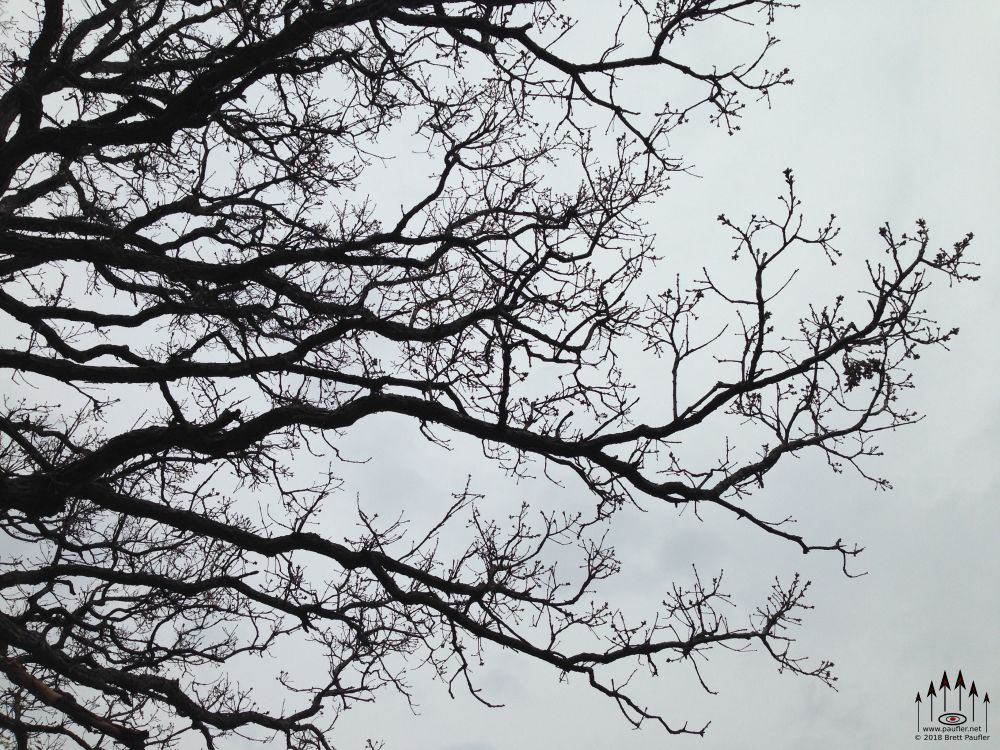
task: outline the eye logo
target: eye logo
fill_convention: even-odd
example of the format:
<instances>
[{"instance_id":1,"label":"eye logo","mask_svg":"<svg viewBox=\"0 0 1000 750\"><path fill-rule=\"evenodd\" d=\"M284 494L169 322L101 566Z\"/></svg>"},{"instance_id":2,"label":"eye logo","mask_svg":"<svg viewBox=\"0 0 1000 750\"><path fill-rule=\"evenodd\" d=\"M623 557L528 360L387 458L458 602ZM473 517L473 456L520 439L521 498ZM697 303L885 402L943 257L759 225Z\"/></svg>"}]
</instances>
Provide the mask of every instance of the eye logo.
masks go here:
<instances>
[{"instance_id":1,"label":"eye logo","mask_svg":"<svg viewBox=\"0 0 1000 750\"><path fill-rule=\"evenodd\" d=\"M963 673L960 669L952 681L946 671L939 681L933 679L926 690L917 693L914 701L917 715L917 739L947 739L988 740L990 696L988 692L981 691L973 679L967 683ZM941 732L954 732L954 735L933 734Z\"/></svg>"}]
</instances>

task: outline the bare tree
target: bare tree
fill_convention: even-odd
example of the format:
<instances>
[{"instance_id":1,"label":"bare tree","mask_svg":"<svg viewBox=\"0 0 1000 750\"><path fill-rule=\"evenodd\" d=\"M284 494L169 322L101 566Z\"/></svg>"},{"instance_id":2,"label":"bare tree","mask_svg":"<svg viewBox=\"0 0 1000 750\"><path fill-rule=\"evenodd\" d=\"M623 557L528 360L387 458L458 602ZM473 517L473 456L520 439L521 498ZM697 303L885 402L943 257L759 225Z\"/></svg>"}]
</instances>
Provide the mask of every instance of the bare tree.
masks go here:
<instances>
[{"instance_id":1,"label":"bare tree","mask_svg":"<svg viewBox=\"0 0 1000 750\"><path fill-rule=\"evenodd\" d=\"M731 134L747 99L765 98L791 79L764 66L778 0L630 0L615 23L599 23L604 47L585 53L572 38L583 4L516 0L137 0L50 0L6 11L0 106L0 300L5 397L0 419L0 524L7 543L1 566L0 725L17 747L168 746L190 733L212 748L221 737L283 738L289 748L332 747L331 725L344 707L394 688L406 692L408 670L426 668L480 697L473 673L484 645L494 644L588 681L638 726L649 719L675 734L705 731L648 706L608 672L621 662L657 670L723 648L757 647L789 671L833 681L829 662L803 660L789 651L808 585L798 578L778 583L756 611L731 613L718 576L674 585L656 616L635 623L594 593L619 567L603 535L622 507L641 502L724 509L802 551L828 550L848 561L860 550L840 540L809 540L750 511L745 499L784 456L811 451L866 473L875 434L915 419L899 400L919 351L950 339L920 308L930 274L964 280L968 236L946 251L933 250L923 221L908 235L881 229L884 262L869 264L866 290L817 300L801 318L771 314L797 268L839 259L833 217L810 230L789 171L777 216L719 220L736 243L731 265L745 272L742 291L703 275L643 294L640 278L657 258L641 213L687 165L671 152L666 136L701 112ZM320 516L337 481L338 445L354 425L379 414L410 418L430 441L473 441L510 473L539 471L592 492L593 513L539 514L527 502L504 524L484 514L473 489L457 492L437 524L419 534L358 507L356 532ZM290 673L270 692L236 679L231 667L287 643L305 643L326 662L319 683ZM729 24L759 36L759 53L730 64L685 58L686 38ZM718 430L727 447L711 466L691 466L672 449L702 424ZM628 370L628 345L654 352L664 376L659 392L638 394ZM380 198L413 164L427 171L427 188L404 205ZM294 467L305 456L319 456L332 470L300 487ZM709 332L698 321L710 308L731 322Z\"/></svg>"}]
</instances>

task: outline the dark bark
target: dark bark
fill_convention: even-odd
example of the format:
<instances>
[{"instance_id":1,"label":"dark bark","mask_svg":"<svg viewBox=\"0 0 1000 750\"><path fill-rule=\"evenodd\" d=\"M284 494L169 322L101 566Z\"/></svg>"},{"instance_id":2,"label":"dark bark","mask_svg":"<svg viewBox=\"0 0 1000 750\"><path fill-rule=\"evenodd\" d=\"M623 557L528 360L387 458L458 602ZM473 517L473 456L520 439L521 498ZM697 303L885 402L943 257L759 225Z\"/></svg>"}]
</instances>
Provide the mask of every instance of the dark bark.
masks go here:
<instances>
[{"instance_id":1,"label":"dark bark","mask_svg":"<svg viewBox=\"0 0 1000 750\"><path fill-rule=\"evenodd\" d=\"M393 0L251 2L154 0L67 4L36 1L37 24L12 35L0 75L0 368L6 380L0 423L0 529L14 550L0 558L0 726L19 746L166 746L194 732L210 749L217 738L282 736L290 748L329 748L338 710L391 688L407 693L406 672L424 666L486 702L475 685L475 661L495 646L579 677L612 700L635 727L650 720L673 734L705 731L651 710L614 679L614 665L661 667L756 643L783 669L833 682L830 662L804 660L789 651L809 585L794 575L742 619L729 614L720 575L650 595L663 606L637 624L601 598L600 587L620 566L604 535L622 509L645 500L696 511L711 504L804 551L832 550L844 567L861 550L845 541L811 540L757 514L746 501L785 456L811 453L866 474L876 435L917 419L903 404L912 359L951 338L920 307L930 274L964 281L971 235L936 253L923 221L908 236L881 229L882 263L871 263L859 306L835 291L798 317L776 319L775 302L810 250L820 264L839 260L833 220L808 233L790 170L778 214L738 223L720 215L747 284L737 293L704 276L644 297L637 285L657 258L642 213L687 166L670 151L667 136L700 112L732 134L747 98L767 97L790 79L763 66L774 39L764 33L761 58L701 68L675 54L674 39L730 23L767 26L786 4L772 0L676 0L610 19L607 49L573 59L561 37L583 6L527 0L484 2ZM461 489L425 536L365 512L330 526L316 522L339 480L297 472L306 456L339 461L338 437L366 419L409 419L430 441L469 440L517 477L536 467L593 495L592 514L534 514L527 503L504 525L488 521L472 488ZM244 655L272 653L287 642L320 646L327 676L304 688L282 675L273 694L229 680L229 665ZM428 187L401 207L364 196L382 173L378 159L408 128L426 156ZM660 392L635 395L624 351L639 343L664 375ZM674 451L696 429L718 429L723 452L713 464L694 466ZM620 82L649 66L661 71L664 89L634 100ZM678 81L695 94L679 104L669 89ZM463 541L454 557L441 552L444 539ZM722 334L699 321L727 318Z\"/></svg>"}]
</instances>

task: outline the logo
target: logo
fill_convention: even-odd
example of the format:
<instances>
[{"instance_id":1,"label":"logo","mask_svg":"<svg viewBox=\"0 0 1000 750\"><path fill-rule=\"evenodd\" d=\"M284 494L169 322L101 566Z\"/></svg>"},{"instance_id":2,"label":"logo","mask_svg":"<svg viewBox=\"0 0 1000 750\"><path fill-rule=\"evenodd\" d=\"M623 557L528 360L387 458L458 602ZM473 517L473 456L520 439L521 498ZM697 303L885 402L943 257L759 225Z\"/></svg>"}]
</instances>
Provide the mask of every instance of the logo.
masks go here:
<instances>
[{"instance_id":1,"label":"logo","mask_svg":"<svg viewBox=\"0 0 1000 750\"><path fill-rule=\"evenodd\" d=\"M982 741L990 739L988 725L990 699L988 691L981 694L974 680L967 685L962 670L959 670L953 686L946 671L937 685L931 680L926 693L917 692L915 701L917 712L917 733L914 740L963 740ZM949 696L952 704L949 710ZM937 712L934 708L937 700Z\"/></svg>"}]
</instances>

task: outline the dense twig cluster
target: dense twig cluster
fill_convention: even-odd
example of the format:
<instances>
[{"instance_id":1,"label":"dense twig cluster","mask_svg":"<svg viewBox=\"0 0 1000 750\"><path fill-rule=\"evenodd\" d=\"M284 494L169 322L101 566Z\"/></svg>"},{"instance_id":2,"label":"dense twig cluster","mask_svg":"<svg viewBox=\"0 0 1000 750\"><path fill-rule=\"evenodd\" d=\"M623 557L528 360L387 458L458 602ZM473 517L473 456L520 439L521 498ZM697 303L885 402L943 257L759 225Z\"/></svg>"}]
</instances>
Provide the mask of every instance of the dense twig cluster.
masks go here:
<instances>
[{"instance_id":1,"label":"dense twig cluster","mask_svg":"<svg viewBox=\"0 0 1000 750\"><path fill-rule=\"evenodd\" d=\"M479 696L471 671L484 644L498 645L583 677L614 700L633 724L654 720L671 732L704 731L663 719L603 672L618 662L660 667L720 647L761 646L782 668L831 680L829 663L808 664L790 655L788 630L805 606L806 582L775 583L770 599L748 618L722 614L729 603L717 579L671 590L658 616L637 625L592 593L619 565L601 531L622 505L647 497L682 506L712 503L803 549L858 553L842 542L813 543L751 512L742 501L782 457L809 449L823 451L836 470L875 452L872 435L915 418L896 402L920 347L949 340L918 308L927 272L963 280L965 241L934 255L923 223L912 237L883 232L888 261L870 268L867 315L848 317L843 298L811 310L789 334L777 330L770 305L787 284L788 255L816 249L835 260L833 223L807 233L790 171L781 216L722 223L736 238L734 262L750 264L750 295L727 291L709 275L646 300L634 290L655 252L639 212L684 165L667 150L666 135L700 109L732 132L746 97L766 97L789 76L764 69L764 59L702 69L671 54L677 39L715 24L769 24L782 2L767 0L630 2L599 54L572 54L575 4L520 0L477 2L405 0L81 0L45 0L26 12L8 10L0 102L0 365L7 379L0 421L0 527L8 543L0 574L1 726L20 747L168 746L192 732L212 748L219 737L283 737L290 748L332 747L329 729L339 710L388 686L407 692L406 669L423 663ZM368 417L387 414L414 419L431 441L464 435L515 474L533 460L555 475L569 469L597 498L596 515L536 515L526 504L503 525L483 516L476 494L465 489L429 533L415 536L359 510L360 537L338 537L316 518L339 483L333 474L299 489L291 466L308 451L336 461L338 436ZM290 641L318 650L327 665L319 683L286 673L273 700L239 682L228 667ZM670 450L686 431L728 412L764 442L756 458L729 451L708 469L685 465ZM419 139L432 180L402 207L363 198L393 176L392 148ZM621 85L631 72L649 66L701 93L682 105L634 109ZM669 374L663 391L641 401L634 393L616 347L629 339L656 351ZM700 339L693 325L704 306L720 303L733 311L732 327ZM720 378L689 399L680 383L705 381L690 365L719 347ZM441 539L464 528L463 553L442 553ZM568 547L578 550L578 576L555 566Z\"/></svg>"}]
</instances>

